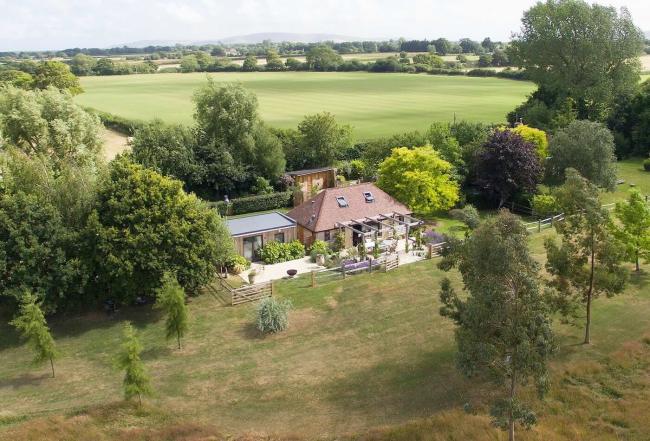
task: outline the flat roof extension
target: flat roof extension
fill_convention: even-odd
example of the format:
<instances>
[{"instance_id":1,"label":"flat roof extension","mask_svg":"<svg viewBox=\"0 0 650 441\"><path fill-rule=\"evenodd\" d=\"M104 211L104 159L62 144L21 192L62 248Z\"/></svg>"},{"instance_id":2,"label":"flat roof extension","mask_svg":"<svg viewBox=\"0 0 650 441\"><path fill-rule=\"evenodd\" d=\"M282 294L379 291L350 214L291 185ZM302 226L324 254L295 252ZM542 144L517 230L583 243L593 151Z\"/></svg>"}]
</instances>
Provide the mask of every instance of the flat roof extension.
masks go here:
<instances>
[{"instance_id":1,"label":"flat roof extension","mask_svg":"<svg viewBox=\"0 0 650 441\"><path fill-rule=\"evenodd\" d=\"M272 212L263 214L253 215L245 217L226 220L227 227L233 237L245 236L268 231L291 228L296 226L296 222L292 219L278 212Z\"/></svg>"}]
</instances>

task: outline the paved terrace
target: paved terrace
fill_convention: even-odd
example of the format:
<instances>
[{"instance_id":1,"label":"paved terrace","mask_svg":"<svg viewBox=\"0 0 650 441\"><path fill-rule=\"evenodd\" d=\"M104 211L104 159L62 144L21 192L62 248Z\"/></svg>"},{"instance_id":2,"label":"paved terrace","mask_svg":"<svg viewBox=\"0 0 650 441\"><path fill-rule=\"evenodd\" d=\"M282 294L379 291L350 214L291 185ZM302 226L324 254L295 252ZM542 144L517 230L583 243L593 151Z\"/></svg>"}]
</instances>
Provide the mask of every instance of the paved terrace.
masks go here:
<instances>
[{"instance_id":1,"label":"paved terrace","mask_svg":"<svg viewBox=\"0 0 650 441\"><path fill-rule=\"evenodd\" d=\"M298 271L298 274L308 273L314 270L321 270L326 268L310 261L311 257L305 257L300 259L276 264L266 265L262 263L252 263L251 268L241 273L240 277L248 284L248 274L253 269L257 269L258 273L255 279L255 283L259 283L287 278L287 270L294 269ZM398 244L399 264L402 265L416 262L424 259L423 257L417 256L411 252L405 252L405 242L402 238Z\"/></svg>"}]
</instances>

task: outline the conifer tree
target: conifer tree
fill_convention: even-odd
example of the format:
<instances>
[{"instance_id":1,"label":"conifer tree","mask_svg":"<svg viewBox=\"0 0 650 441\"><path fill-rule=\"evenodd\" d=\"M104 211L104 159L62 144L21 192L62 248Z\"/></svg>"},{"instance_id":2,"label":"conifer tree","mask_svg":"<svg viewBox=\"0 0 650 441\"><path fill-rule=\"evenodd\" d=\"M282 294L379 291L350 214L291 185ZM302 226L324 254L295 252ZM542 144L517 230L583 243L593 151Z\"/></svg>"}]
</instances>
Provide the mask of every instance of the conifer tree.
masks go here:
<instances>
[{"instance_id":1,"label":"conifer tree","mask_svg":"<svg viewBox=\"0 0 650 441\"><path fill-rule=\"evenodd\" d=\"M626 256L630 262L635 263L636 271L640 273L640 258L650 259L650 207L646 202L638 190L632 190L627 201L617 203L614 213L620 224L613 227L614 235L626 245Z\"/></svg>"},{"instance_id":2,"label":"conifer tree","mask_svg":"<svg viewBox=\"0 0 650 441\"><path fill-rule=\"evenodd\" d=\"M124 325L122 350L117 359L117 364L119 368L125 371L125 376L123 382L124 394L126 401L137 396L140 406L142 402L142 395L149 396L152 392L150 384L150 379L141 360L140 355L142 351L142 346L130 322L128 322Z\"/></svg>"},{"instance_id":3,"label":"conifer tree","mask_svg":"<svg viewBox=\"0 0 650 441\"><path fill-rule=\"evenodd\" d=\"M174 276L167 274L164 279L163 285L158 291L156 307L164 311L166 315L166 339L177 338L178 349L181 349L181 340L188 328L188 312L185 303L185 295L184 291Z\"/></svg>"},{"instance_id":4,"label":"conifer tree","mask_svg":"<svg viewBox=\"0 0 650 441\"><path fill-rule=\"evenodd\" d=\"M42 311L34 296L30 293L26 293L21 300L20 310L18 315L11 323L19 331L21 335L33 349L35 354L34 363L39 364L49 360L52 372L52 377L55 378L55 373L53 361L58 355L55 344Z\"/></svg>"}]
</instances>

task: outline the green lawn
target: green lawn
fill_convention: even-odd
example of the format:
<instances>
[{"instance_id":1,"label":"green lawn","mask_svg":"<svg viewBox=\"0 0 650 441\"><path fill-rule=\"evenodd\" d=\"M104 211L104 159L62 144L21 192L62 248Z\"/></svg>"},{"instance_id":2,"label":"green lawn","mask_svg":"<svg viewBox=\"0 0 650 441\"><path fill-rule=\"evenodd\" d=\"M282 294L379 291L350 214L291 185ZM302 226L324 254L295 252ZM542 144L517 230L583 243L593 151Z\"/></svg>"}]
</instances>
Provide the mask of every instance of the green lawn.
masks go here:
<instances>
[{"instance_id":1,"label":"green lawn","mask_svg":"<svg viewBox=\"0 0 650 441\"><path fill-rule=\"evenodd\" d=\"M352 124L356 139L369 138L428 127L434 121L452 121L455 113L458 119L488 122L504 122L506 114L523 101L534 88L533 83L500 79L401 74L339 73L286 72L282 73L215 73L138 75L80 78L86 92L75 98L80 104L134 119L146 120L156 117L171 122L188 123L192 121L193 106L191 100L192 93L205 82L208 74L218 82L240 82L257 94L262 118L270 125L284 128L295 127L304 115L324 111L333 112L341 122Z\"/></svg>"},{"instance_id":2,"label":"green lawn","mask_svg":"<svg viewBox=\"0 0 650 441\"><path fill-rule=\"evenodd\" d=\"M227 307L209 293L191 300L191 327L180 352L164 339L164 326L158 312L146 307L124 309L111 318L100 312L52 319L51 325L62 356L56 363L57 378L50 380L48 366L30 367L31 354L2 317L0 327L0 440L74 440L136 439L131 430L178 430L207 434L274 433L308 439L357 433L388 425L365 440L426 440L504 439L504 435L490 426L485 403L492 390L479 381L462 378L454 368L453 324L439 316L438 286L443 274L433 260L404 266L390 273L363 274L311 288L307 277L276 283L276 294L293 302L289 331L262 339L253 326L254 306ZM560 350L552 365L552 388L547 400L535 404L541 424L524 438L531 440L645 440L650 432L647 403L650 399L650 266L646 264L642 276L633 275L625 295L595 300L591 347L581 346L583 329L555 323ZM133 320L144 342L144 361L152 375L155 396L146 400L145 410L135 410L112 405L121 399L121 374L112 367L119 346L121 326L124 320ZM647 189L650 178L638 169L639 160L622 163L621 173ZM530 237L530 249L541 264L544 260L543 239L554 234L551 229ZM457 223L441 218L438 229L453 231ZM145 439L177 439L167 433L155 432ZM469 402L478 409L478 415L465 414L462 407ZM459 275L450 273L457 288L461 289ZM624 197L622 190L612 196Z\"/></svg>"}]
</instances>

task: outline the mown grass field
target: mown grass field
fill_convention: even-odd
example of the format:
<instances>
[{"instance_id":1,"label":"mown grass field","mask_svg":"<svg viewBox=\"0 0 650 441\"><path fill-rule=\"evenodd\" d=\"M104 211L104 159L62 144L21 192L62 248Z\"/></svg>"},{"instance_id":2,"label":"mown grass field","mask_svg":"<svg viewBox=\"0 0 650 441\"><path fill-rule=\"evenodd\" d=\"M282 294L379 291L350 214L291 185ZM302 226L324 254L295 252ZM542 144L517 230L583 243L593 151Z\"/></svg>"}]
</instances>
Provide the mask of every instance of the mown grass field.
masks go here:
<instances>
[{"instance_id":1,"label":"mown grass field","mask_svg":"<svg viewBox=\"0 0 650 441\"><path fill-rule=\"evenodd\" d=\"M325 111L335 114L340 122L352 125L356 139L365 139L428 127L433 121L452 121L455 113L458 119L488 122L504 122L506 114L523 101L534 88L532 83L492 78L479 78L400 74L286 72L280 73L243 73L134 75L105 77L85 77L80 80L86 92L75 98L80 104L129 118L143 120L159 118L169 122L191 123L193 111L191 98L194 91L205 83L207 74L219 82L240 82L256 94L259 100L261 117L272 126L286 128L295 127L304 115Z\"/></svg>"},{"instance_id":2,"label":"mown grass field","mask_svg":"<svg viewBox=\"0 0 650 441\"><path fill-rule=\"evenodd\" d=\"M279 439L330 438L364 440L505 440L505 435L490 426L486 404L494 389L477 380L464 379L454 368L453 324L439 316L438 285L443 274L432 260L406 266L387 274L360 275L311 289L307 278L277 282L277 294L294 302L289 331L262 339L253 326L253 306L228 307L208 293L191 301L191 327L181 351L165 340L163 322L158 312L147 307L124 309L111 318L98 313L52 319L52 328L62 354L57 363L57 379L49 378L48 366L30 367L31 354L2 317L0 332L0 440L202 439L212 434L233 435L277 434ZM647 440L650 429L647 406L650 396L650 266L645 264L642 276L633 276L625 293L612 299L597 299L594 308L592 346L582 346L583 329L555 323L561 349L552 364L552 389L545 401L533 404L541 417L539 426L519 438L530 440ZM124 319L134 321L145 347L143 358L152 377L155 394L141 410L120 404L122 374L113 368ZM650 174L641 171L638 161L628 161L619 169L643 188L650 188ZM554 234L551 229L530 237L530 248L541 264L544 260L543 239ZM462 411L466 402L471 404L475 414ZM626 190L620 187L614 197L623 198ZM450 222L443 221L440 230L449 230ZM460 289L458 273L450 274Z\"/></svg>"}]
</instances>

